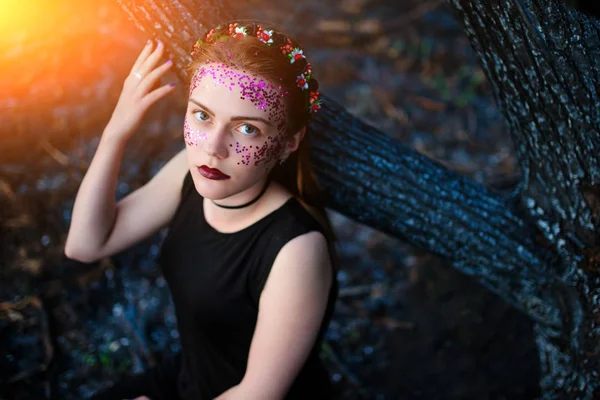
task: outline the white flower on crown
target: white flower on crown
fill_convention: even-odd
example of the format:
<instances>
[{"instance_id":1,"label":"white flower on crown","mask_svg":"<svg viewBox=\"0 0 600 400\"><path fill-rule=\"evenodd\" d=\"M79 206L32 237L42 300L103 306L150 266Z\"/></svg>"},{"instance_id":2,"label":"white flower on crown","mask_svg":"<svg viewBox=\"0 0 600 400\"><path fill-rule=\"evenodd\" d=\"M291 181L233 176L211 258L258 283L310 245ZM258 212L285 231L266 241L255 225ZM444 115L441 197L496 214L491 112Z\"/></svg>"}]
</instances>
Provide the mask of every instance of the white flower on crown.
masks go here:
<instances>
[{"instance_id":1,"label":"white flower on crown","mask_svg":"<svg viewBox=\"0 0 600 400\"><path fill-rule=\"evenodd\" d=\"M290 62L292 64L297 60L301 59L302 58L306 58L303 54L303 50L302 50L298 48L294 48L290 54L289 52Z\"/></svg>"},{"instance_id":2,"label":"white flower on crown","mask_svg":"<svg viewBox=\"0 0 600 400\"><path fill-rule=\"evenodd\" d=\"M272 34L273 34L273 30L260 30L257 35L260 41L262 41L264 43L269 44L273 43Z\"/></svg>"},{"instance_id":3,"label":"white flower on crown","mask_svg":"<svg viewBox=\"0 0 600 400\"><path fill-rule=\"evenodd\" d=\"M308 86L308 82L304 74L299 75L301 76L297 76L296 82L298 87L302 88L303 90L308 89L309 85Z\"/></svg>"},{"instance_id":4,"label":"white flower on crown","mask_svg":"<svg viewBox=\"0 0 600 400\"><path fill-rule=\"evenodd\" d=\"M235 28L235 32L233 36L235 37L239 37L239 35L246 36L247 36L247 32L245 27L239 27L239 26Z\"/></svg>"}]
</instances>

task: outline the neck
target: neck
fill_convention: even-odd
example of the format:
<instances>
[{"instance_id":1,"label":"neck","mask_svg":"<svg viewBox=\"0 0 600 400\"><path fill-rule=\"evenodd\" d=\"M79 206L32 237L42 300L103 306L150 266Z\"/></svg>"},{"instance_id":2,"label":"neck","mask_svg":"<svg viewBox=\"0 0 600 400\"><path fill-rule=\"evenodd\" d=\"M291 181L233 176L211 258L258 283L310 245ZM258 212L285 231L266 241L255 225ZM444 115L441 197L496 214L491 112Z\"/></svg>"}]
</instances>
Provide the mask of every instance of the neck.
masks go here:
<instances>
[{"instance_id":1,"label":"neck","mask_svg":"<svg viewBox=\"0 0 600 400\"><path fill-rule=\"evenodd\" d=\"M255 213L262 205L267 196L267 192L272 183L265 178L250 188L245 191L223 199L215 200L209 200L207 204L210 210L209 212L217 218L221 222L225 224L238 222Z\"/></svg>"}]
</instances>

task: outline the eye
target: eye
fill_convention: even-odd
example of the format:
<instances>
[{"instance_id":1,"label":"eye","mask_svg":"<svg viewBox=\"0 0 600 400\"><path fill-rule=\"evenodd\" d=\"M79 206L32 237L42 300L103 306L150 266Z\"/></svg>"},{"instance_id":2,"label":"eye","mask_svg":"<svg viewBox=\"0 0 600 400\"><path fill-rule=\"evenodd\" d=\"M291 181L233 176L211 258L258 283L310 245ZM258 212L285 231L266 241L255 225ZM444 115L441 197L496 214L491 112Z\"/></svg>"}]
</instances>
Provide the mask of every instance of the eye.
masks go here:
<instances>
[{"instance_id":1,"label":"eye","mask_svg":"<svg viewBox=\"0 0 600 400\"><path fill-rule=\"evenodd\" d=\"M248 124L244 124L240 126L240 131L245 135L250 136L258 134L260 131L259 129L252 125Z\"/></svg>"},{"instance_id":2,"label":"eye","mask_svg":"<svg viewBox=\"0 0 600 400\"><path fill-rule=\"evenodd\" d=\"M193 110L192 113L197 120L202 121L206 121L209 119L209 115L205 112L201 110Z\"/></svg>"}]
</instances>

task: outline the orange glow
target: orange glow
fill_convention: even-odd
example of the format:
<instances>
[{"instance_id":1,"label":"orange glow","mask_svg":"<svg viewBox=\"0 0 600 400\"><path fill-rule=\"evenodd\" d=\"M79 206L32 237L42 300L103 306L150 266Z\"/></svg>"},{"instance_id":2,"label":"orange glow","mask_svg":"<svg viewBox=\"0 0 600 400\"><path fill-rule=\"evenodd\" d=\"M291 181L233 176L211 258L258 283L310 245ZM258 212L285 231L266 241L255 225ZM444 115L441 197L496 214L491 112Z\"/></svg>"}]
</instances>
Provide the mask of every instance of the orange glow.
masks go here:
<instances>
[{"instance_id":1,"label":"orange glow","mask_svg":"<svg viewBox=\"0 0 600 400\"><path fill-rule=\"evenodd\" d=\"M41 132L52 139L91 131L91 126L107 119L121 89L123 80L147 37L136 28L114 0L0 0L0 122L0 149L7 144L6 137L15 141L36 140Z\"/></svg>"},{"instance_id":2,"label":"orange glow","mask_svg":"<svg viewBox=\"0 0 600 400\"><path fill-rule=\"evenodd\" d=\"M17 99L28 100L29 95L35 94L41 100L51 99L55 100L62 95L65 85L89 75L93 66L88 65L85 72L80 57L96 38L101 25L107 22L98 17L99 3L68 0L0 0L0 72L7 87L4 91Z\"/></svg>"},{"instance_id":3,"label":"orange glow","mask_svg":"<svg viewBox=\"0 0 600 400\"><path fill-rule=\"evenodd\" d=\"M17 36L49 27L48 20L52 20L53 14L57 14L53 10L53 5L51 1L31 0L0 0L0 36L5 38Z\"/></svg>"}]
</instances>

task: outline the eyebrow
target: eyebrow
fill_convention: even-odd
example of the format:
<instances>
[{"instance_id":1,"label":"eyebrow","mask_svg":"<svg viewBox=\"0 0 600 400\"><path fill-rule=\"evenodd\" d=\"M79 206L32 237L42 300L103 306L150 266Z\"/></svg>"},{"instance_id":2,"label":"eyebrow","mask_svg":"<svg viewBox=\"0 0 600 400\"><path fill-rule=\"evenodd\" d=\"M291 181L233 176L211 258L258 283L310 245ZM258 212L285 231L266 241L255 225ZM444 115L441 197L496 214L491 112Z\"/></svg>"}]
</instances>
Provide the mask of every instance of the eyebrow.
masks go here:
<instances>
[{"instance_id":1,"label":"eyebrow","mask_svg":"<svg viewBox=\"0 0 600 400\"><path fill-rule=\"evenodd\" d=\"M265 119L260 117L244 116L233 116L230 121L249 120L260 121L270 126L274 125L269 121ZM194 99L190 98L189 101L197 105L205 110L210 114L213 116L215 115L209 108L202 104L198 101Z\"/></svg>"}]
</instances>

